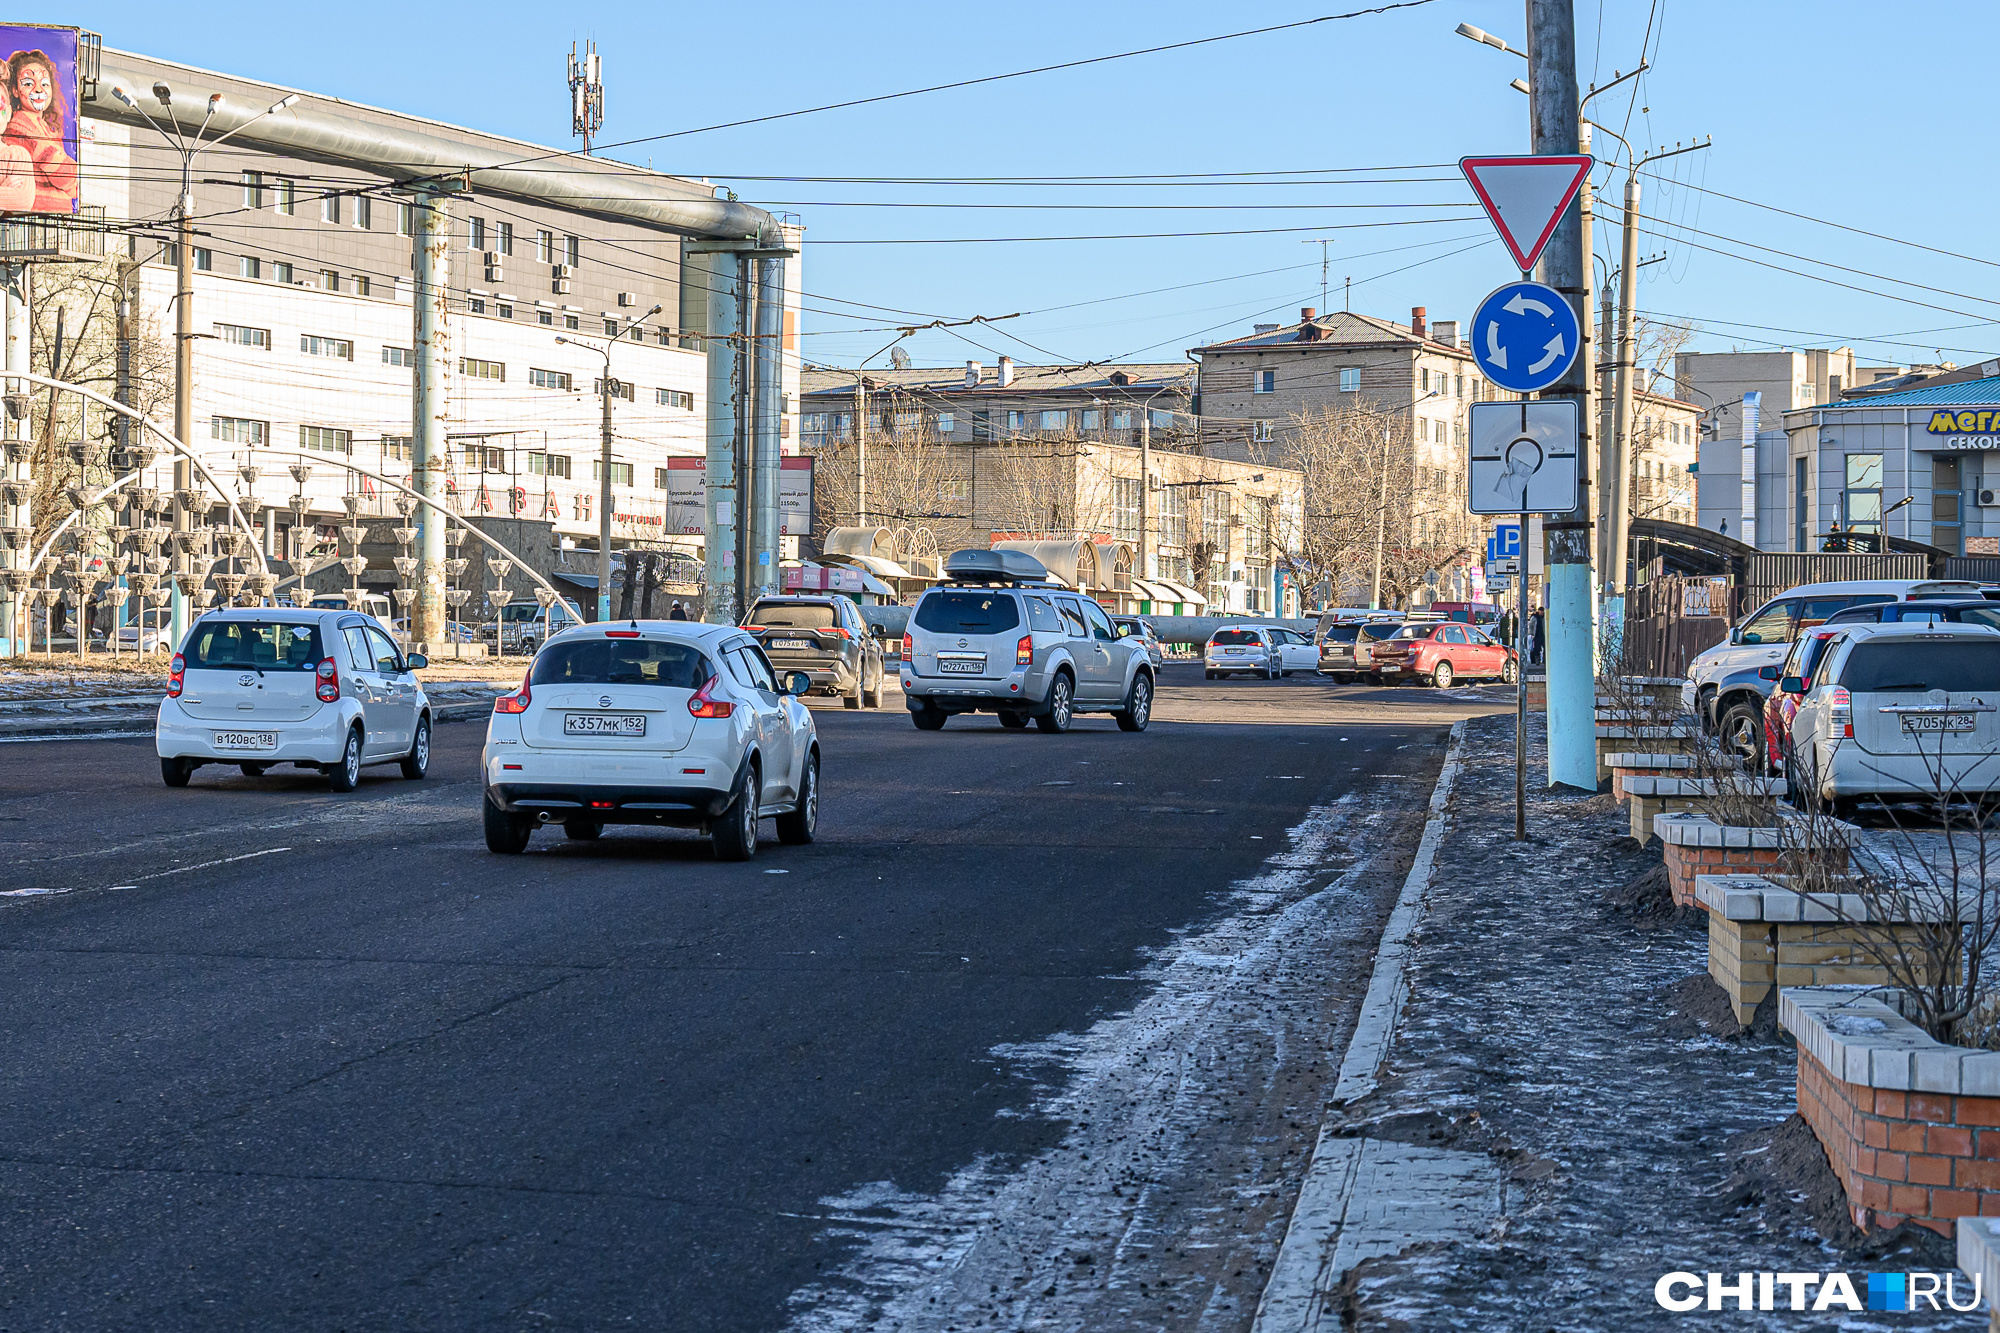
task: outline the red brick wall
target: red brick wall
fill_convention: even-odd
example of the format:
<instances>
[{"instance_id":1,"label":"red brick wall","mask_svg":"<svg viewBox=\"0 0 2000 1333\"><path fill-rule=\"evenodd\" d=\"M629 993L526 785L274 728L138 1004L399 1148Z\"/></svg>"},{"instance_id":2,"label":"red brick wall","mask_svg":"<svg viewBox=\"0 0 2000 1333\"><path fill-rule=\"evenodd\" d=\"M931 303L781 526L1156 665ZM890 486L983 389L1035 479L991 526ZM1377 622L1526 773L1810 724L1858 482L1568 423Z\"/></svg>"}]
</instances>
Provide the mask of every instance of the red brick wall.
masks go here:
<instances>
[{"instance_id":1,"label":"red brick wall","mask_svg":"<svg viewBox=\"0 0 2000 1333\"><path fill-rule=\"evenodd\" d=\"M1798 1105L1801 1114L1813 1128L1845 1190L1854 1219L1863 1229L1894 1226L1907 1218L1950 1238L1955 1219L1964 1216L2000 1216L2000 1098L1871 1089L1835 1078L1803 1047L1799 1048Z\"/></svg>"},{"instance_id":2,"label":"red brick wall","mask_svg":"<svg viewBox=\"0 0 2000 1333\"><path fill-rule=\"evenodd\" d=\"M1681 907L1697 906L1694 878L1699 875L1761 875L1776 869L1780 849L1732 847L1725 848L1684 846L1669 843L1664 845L1664 856L1674 903Z\"/></svg>"},{"instance_id":3,"label":"red brick wall","mask_svg":"<svg viewBox=\"0 0 2000 1333\"><path fill-rule=\"evenodd\" d=\"M1627 798L1621 782L1624 777L1651 776L1663 776L1686 777L1692 775L1685 769L1627 768L1613 766L1612 793L1615 801L1624 802Z\"/></svg>"}]
</instances>

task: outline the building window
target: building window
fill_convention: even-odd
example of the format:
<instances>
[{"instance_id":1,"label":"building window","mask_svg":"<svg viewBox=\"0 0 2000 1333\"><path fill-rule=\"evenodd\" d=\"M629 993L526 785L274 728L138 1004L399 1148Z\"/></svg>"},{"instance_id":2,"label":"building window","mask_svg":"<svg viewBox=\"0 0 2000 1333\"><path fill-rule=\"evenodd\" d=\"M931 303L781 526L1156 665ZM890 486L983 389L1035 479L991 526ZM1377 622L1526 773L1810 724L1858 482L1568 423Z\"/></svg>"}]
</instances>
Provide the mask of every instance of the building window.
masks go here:
<instances>
[{"instance_id":1,"label":"building window","mask_svg":"<svg viewBox=\"0 0 2000 1333\"><path fill-rule=\"evenodd\" d=\"M514 231L512 223L507 221L497 221L494 225L493 250L503 256L511 256L513 252Z\"/></svg>"},{"instance_id":2,"label":"building window","mask_svg":"<svg viewBox=\"0 0 2000 1333\"><path fill-rule=\"evenodd\" d=\"M412 462L414 458L413 437L384 435L381 439L381 450L384 461Z\"/></svg>"},{"instance_id":3,"label":"building window","mask_svg":"<svg viewBox=\"0 0 2000 1333\"><path fill-rule=\"evenodd\" d=\"M687 410L693 410L694 398L692 393L661 388L656 391L657 402L661 405Z\"/></svg>"},{"instance_id":4,"label":"building window","mask_svg":"<svg viewBox=\"0 0 2000 1333\"><path fill-rule=\"evenodd\" d=\"M534 368L530 369L530 384L535 387L568 391L572 389L572 378L570 373Z\"/></svg>"},{"instance_id":5,"label":"building window","mask_svg":"<svg viewBox=\"0 0 2000 1333\"><path fill-rule=\"evenodd\" d=\"M633 484L633 465L629 463L612 462L611 467L611 480L613 485L629 486ZM603 472L603 461L597 458L593 463L593 480L602 480Z\"/></svg>"},{"instance_id":6,"label":"building window","mask_svg":"<svg viewBox=\"0 0 2000 1333\"><path fill-rule=\"evenodd\" d=\"M554 322L554 312L547 310L539 310L536 312L538 324L545 326L553 326Z\"/></svg>"},{"instance_id":7,"label":"building window","mask_svg":"<svg viewBox=\"0 0 2000 1333\"><path fill-rule=\"evenodd\" d=\"M579 316L572 314L568 314L564 316L564 326L567 330L576 331L580 329Z\"/></svg>"},{"instance_id":8,"label":"building window","mask_svg":"<svg viewBox=\"0 0 2000 1333\"><path fill-rule=\"evenodd\" d=\"M1883 454L1847 454L1845 461L1845 523L1848 528L1879 532L1882 518L1882 474Z\"/></svg>"},{"instance_id":9,"label":"building window","mask_svg":"<svg viewBox=\"0 0 2000 1333\"><path fill-rule=\"evenodd\" d=\"M632 340L636 342L643 342L644 338L644 329L635 326L628 329L627 336Z\"/></svg>"},{"instance_id":10,"label":"building window","mask_svg":"<svg viewBox=\"0 0 2000 1333\"><path fill-rule=\"evenodd\" d=\"M1009 431L1020 431L1027 429L1027 412L1011 410L1006 413L1006 426Z\"/></svg>"},{"instance_id":11,"label":"building window","mask_svg":"<svg viewBox=\"0 0 2000 1333\"><path fill-rule=\"evenodd\" d=\"M351 453L351 431L326 427L300 425L300 447L305 450L346 454Z\"/></svg>"},{"instance_id":12,"label":"building window","mask_svg":"<svg viewBox=\"0 0 2000 1333\"><path fill-rule=\"evenodd\" d=\"M263 178L261 172L245 170L241 173L242 191L242 207L252 209L261 209L263 205Z\"/></svg>"},{"instance_id":13,"label":"building window","mask_svg":"<svg viewBox=\"0 0 2000 1333\"><path fill-rule=\"evenodd\" d=\"M481 298L470 298L468 302L468 314L483 315L487 313L487 302Z\"/></svg>"},{"instance_id":14,"label":"building window","mask_svg":"<svg viewBox=\"0 0 2000 1333\"><path fill-rule=\"evenodd\" d=\"M1064 410L1044 410L1039 413L1039 429L1046 431L1063 431L1067 429L1068 423L1068 412Z\"/></svg>"},{"instance_id":15,"label":"building window","mask_svg":"<svg viewBox=\"0 0 2000 1333\"><path fill-rule=\"evenodd\" d=\"M631 383L614 379L611 383L611 395L629 401L636 401L636 386ZM603 379L593 381L593 393L602 396L605 392Z\"/></svg>"},{"instance_id":16,"label":"building window","mask_svg":"<svg viewBox=\"0 0 2000 1333\"><path fill-rule=\"evenodd\" d=\"M461 357L459 363L459 372L468 378L482 380L505 381L505 366L503 362L466 357Z\"/></svg>"},{"instance_id":17,"label":"building window","mask_svg":"<svg viewBox=\"0 0 2000 1333\"><path fill-rule=\"evenodd\" d=\"M464 445L465 466L484 472L503 473L507 471L504 448L475 443Z\"/></svg>"},{"instance_id":18,"label":"building window","mask_svg":"<svg viewBox=\"0 0 2000 1333\"><path fill-rule=\"evenodd\" d=\"M1133 412L1129 409L1114 409L1111 414L1112 429L1117 430L1128 430L1133 428Z\"/></svg>"},{"instance_id":19,"label":"building window","mask_svg":"<svg viewBox=\"0 0 2000 1333\"><path fill-rule=\"evenodd\" d=\"M367 276L359 275L353 275L352 280L353 291L357 296L368 297L371 293L371 281Z\"/></svg>"},{"instance_id":20,"label":"building window","mask_svg":"<svg viewBox=\"0 0 2000 1333\"><path fill-rule=\"evenodd\" d=\"M617 320L613 319L606 319L604 322L604 333L606 337L616 338L619 334L619 325Z\"/></svg>"},{"instance_id":21,"label":"building window","mask_svg":"<svg viewBox=\"0 0 2000 1333\"><path fill-rule=\"evenodd\" d=\"M1267 419L1258 419L1253 424L1253 439L1257 442L1270 442L1273 438L1273 423Z\"/></svg>"},{"instance_id":22,"label":"building window","mask_svg":"<svg viewBox=\"0 0 2000 1333\"><path fill-rule=\"evenodd\" d=\"M1275 391L1275 370L1261 370L1253 373L1253 393L1269 393Z\"/></svg>"},{"instance_id":23,"label":"building window","mask_svg":"<svg viewBox=\"0 0 2000 1333\"><path fill-rule=\"evenodd\" d=\"M278 283L288 285L292 284L294 276L293 266L290 262L280 261L275 261L272 266L272 280Z\"/></svg>"},{"instance_id":24,"label":"building window","mask_svg":"<svg viewBox=\"0 0 2000 1333\"><path fill-rule=\"evenodd\" d=\"M1099 409L1083 409L1081 413L1081 419L1080 430L1087 432L1100 430L1102 415Z\"/></svg>"},{"instance_id":25,"label":"building window","mask_svg":"<svg viewBox=\"0 0 2000 1333\"><path fill-rule=\"evenodd\" d=\"M547 263L554 263L555 241L554 234L546 229L535 232L534 255L536 262Z\"/></svg>"},{"instance_id":26,"label":"building window","mask_svg":"<svg viewBox=\"0 0 2000 1333\"><path fill-rule=\"evenodd\" d=\"M475 251L483 251L487 248L486 243L486 223L483 217L473 216L468 219L468 249Z\"/></svg>"},{"instance_id":27,"label":"building window","mask_svg":"<svg viewBox=\"0 0 2000 1333\"><path fill-rule=\"evenodd\" d=\"M1160 541L1163 545L1181 547L1186 545L1186 488L1174 486L1159 491L1160 505Z\"/></svg>"},{"instance_id":28,"label":"building window","mask_svg":"<svg viewBox=\"0 0 2000 1333\"><path fill-rule=\"evenodd\" d=\"M938 488L940 502L969 505L973 498L973 483L971 477L949 477L940 480ZM969 513L954 516L969 516Z\"/></svg>"},{"instance_id":29,"label":"building window","mask_svg":"<svg viewBox=\"0 0 2000 1333\"><path fill-rule=\"evenodd\" d=\"M262 278L261 263L258 258L250 256L239 256L239 276L251 279Z\"/></svg>"},{"instance_id":30,"label":"building window","mask_svg":"<svg viewBox=\"0 0 2000 1333\"><path fill-rule=\"evenodd\" d=\"M397 222L396 226L397 234L401 236L409 236L413 234L415 222L414 213L414 205L406 202L399 202L397 206Z\"/></svg>"},{"instance_id":31,"label":"building window","mask_svg":"<svg viewBox=\"0 0 2000 1333\"><path fill-rule=\"evenodd\" d=\"M913 433L921 426L921 412L914 410L894 412L892 419L887 423L894 433Z\"/></svg>"},{"instance_id":32,"label":"building window","mask_svg":"<svg viewBox=\"0 0 2000 1333\"><path fill-rule=\"evenodd\" d=\"M257 447L266 446L269 441L269 423L258 420L216 416L211 418L211 437L214 441Z\"/></svg>"},{"instance_id":33,"label":"building window","mask_svg":"<svg viewBox=\"0 0 2000 1333\"><path fill-rule=\"evenodd\" d=\"M1229 492L1220 488L1206 487L1202 489L1202 516L1203 540L1215 548L1218 558L1229 549L1229 532L1231 513L1231 504Z\"/></svg>"},{"instance_id":34,"label":"building window","mask_svg":"<svg viewBox=\"0 0 2000 1333\"><path fill-rule=\"evenodd\" d=\"M322 289L329 292L339 292L341 288L341 279L338 271L329 269L321 269L319 273Z\"/></svg>"},{"instance_id":35,"label":"building window","mask_svg":"<svg viewBox=\"0 0 2000 1333\"><path fill-rule=\"evenodd\" d=\"M532 475L552 476L566 479L571 476L571 460L569 456L532 452L527 455L527 471Z\"/></svg>"},{"instance_id":36,"label":"building window","mask_svg":"<svg viewBox=\"0 0 2000 1333\"><path fill-rule=\"evenodd\" d=\"M341 196L336 193L328 193L322 196L322 220L331 223L339 223L341 219Z\"/></svg>"},{"instance_id":37,"label":"building window","mask_svg":"<svg viewBox=\"0 0 2000 1333\"><path fill-rule=\"evenodd\" d=\"M275 211L281 215L294 216L296 211L296 183L288 178L278 178L273 187L275 202Z\"/></svg>"},{"instance_id":38,"label":"building window","mask_svg":"<svg viewBox=\"0 0 2000 1333\"><path fill-rule=\"evenodd\" d=\"M1427 392L1431 389L1431 371L1427 368L1419 368L1418 375L1419 382L1418 386L1420 391Z\"/></svg>"},{"instance_id":39,"label":"building window","mask_svg":"<svg viewBox=\"0 0 2000 1333\"><path fill-rule=\"evenodd\" d=\"M213 265L213 255L210 249L196 247L193 252L193 268L198 271L212 271Z\"/></svg>"},{"instance_id":40,"label":"building window","mask_svg":"<svg viewBox=\"0 0 2000 1333\"><path fill-rule=\"evenodd\" d=\"M1140 481L1135 478L1114 477L1112 481L1113 489L1112 500L1114 535L1128 541L1138 539L1138 520L1140 497Z\"/></svg>"},{"instance_id":41,"label":"building window","mask_svg":"<svg viewBox=\"0 0 2000 1333\"><path fill-rule=\"evenodd\" d=\"M510 304L502 303L496 306L496 313L498 318L511 320L514 315L514 307Z\"/></svg>"},{"instance_id":42,"label":"building window","mask_svg":"<svg viewBox=\"0 0 2000 1333\"><path fill-rule=\"evenodd\" d=\"M1261 560L1268 551L1270 543L1271 517L1274 504L1273 498L1265 496L1251 496L1246 499L1246 528L1245 551L1246 559Z\"/></svg>"},{"instance_id":43,"label":"building window","mask_svg":"<svg viewBox=\"0 0 2000 1333\"><path fill-rule=\"evenodd\" d=\"M1455 397L1462 400L1466 397L1466 377L1461 374L1455 376L1456 390Z\"/></svg>"},{"instance_id":44,"label":"building window","mask_svg":"<svg viewBox=\"0 0 2000 1333\"><path fill-rule=\"evenodd\" d=\"M580 265L580 238L574 235L565 235L563 246L563 262L573 267Z\"/></svg>"},{"instance_id":45,"label":"building window","mask_svg":"<svg viewBox=\"0 0 2000 1333\"><path fill-rule=\"evenodd\" d=\"M1360 386L1360 370L1356 368L1344 368L1339 371L1339 391L1350 393L1358 391Z\"/></svg>"},{"instance_id":46,"label":"building window","mask_svg":"<svg viewBox=\"0 0 2000 1333\"><path fill-rule=\"evenodd\" d=\"M939 412L936 416L936 430L941 435L950 435L956 430L956 414L951 412Z\"/></svg>"},{"instance_id":47,"label":"building window","mask_svg":"<svg viewBox=\"0 0 2000 1333\"><path fill-rule=\"evenodd\" d=\"M671 341L671 336L669 330L664 327L660 327L655 330L655 338L657 345L664 347L670 345Z\"/></svg>"},{"instance_id":48,"label":"building window","mask_svg":"<svg viewBox=\"0 0 2000 1333\"><path fill-rule=\"evenodd\" d=\"M372 229L372 199L366 195L360 195L355 198L354 205L354 227L361 229Z\"/></svg>"},{"instance_id":49,"label":"building window","mask_svg":"<svg viewBox=\"0 0 2000 1333\"><path fill-rule=\"evenodd\" d=\"M383 346L381 357L383 364L398 367L414 367L414 354L412 349L393 346Z\"/></svg>"},{"instance_id":50,"label":"building window","mask_svg":"<svg viewBox=\"0 0 2000 1333\"><path fill-rule=\"evenodd\" d=\"M307 355L338 358L351 361L353 357L353 342L349 340L302 334L300 340L300 350Z\"/></svg>"},{"instance_id":51,"label":"building window","mask_svg":"<svg viewBox=\"0 0 2000 1333\"><path fill-rule=\"evenodd\" d=\"M213 325L217 338L225 343L266 350L272 346L270 330L245 326L218 323Z\"/></svg>"},{"instance_id":52,"label":"building window","mask_svg":"<svg viewBox=\"0 0 2000 1333\"><path fill-rule=\"evenodd\" d=\"M1153 430L1171 430L1175 428L1176 422L1176 413L1169 409L1149 409L1149 418Z\"/></svg>"}]
</instances>

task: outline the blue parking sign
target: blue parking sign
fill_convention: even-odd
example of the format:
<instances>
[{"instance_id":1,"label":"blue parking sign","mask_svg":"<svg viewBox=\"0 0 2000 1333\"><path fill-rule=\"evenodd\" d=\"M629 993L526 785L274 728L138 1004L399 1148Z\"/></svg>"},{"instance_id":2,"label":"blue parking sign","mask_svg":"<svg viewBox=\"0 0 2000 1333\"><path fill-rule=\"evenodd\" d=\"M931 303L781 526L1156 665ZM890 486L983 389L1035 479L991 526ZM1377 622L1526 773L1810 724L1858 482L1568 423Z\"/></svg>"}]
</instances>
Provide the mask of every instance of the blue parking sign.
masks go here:
<instances>
[{"instance_id":1,"label":"blue parking sign","mask_svg":"<svg viewBox=\"0 0 2000 1333\"><path fill-rule=\"evenodd\" d=\"M1517 558L1521 552L1521 536L1520 527L1517 523L1496 525L1493 536L1489 538L1487 545L1487 558L1489 562L1505 559Z\"/></svg>"}]
</instances>

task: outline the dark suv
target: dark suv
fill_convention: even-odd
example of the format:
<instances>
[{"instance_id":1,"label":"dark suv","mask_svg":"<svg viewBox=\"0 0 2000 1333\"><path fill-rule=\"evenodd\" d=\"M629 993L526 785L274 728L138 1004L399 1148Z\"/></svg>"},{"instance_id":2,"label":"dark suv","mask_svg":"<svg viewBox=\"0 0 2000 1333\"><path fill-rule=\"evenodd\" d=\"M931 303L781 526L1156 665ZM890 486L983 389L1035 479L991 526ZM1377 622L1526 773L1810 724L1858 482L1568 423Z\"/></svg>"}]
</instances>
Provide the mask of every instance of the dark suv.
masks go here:
<instances>
[{"instance_id":1,"label":"dark suv","mask_svg":"<svg viewBox=\"0 0 2000 1333\"><path fill-rule=\"evenodd\" d=\"M856 604L844 596L767 596L756 601L741 627L757 638L779 679L794 671L807 673L814 689L842 697L848 709L880 707L884 667L880 644L871 636Z\"/></svg>"}]
</instances>

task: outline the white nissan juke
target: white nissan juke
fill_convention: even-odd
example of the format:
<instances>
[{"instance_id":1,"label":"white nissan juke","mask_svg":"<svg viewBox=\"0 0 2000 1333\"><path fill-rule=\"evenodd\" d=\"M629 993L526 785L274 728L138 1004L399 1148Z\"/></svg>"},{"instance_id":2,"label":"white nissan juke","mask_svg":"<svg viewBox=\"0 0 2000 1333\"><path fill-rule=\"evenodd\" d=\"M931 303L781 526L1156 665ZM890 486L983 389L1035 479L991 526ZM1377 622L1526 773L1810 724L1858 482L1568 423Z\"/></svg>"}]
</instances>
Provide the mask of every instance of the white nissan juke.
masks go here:
<instances>
[{"instance_id":1,"label":"white nissan juke","mask_svg":"<svg viewBox=\"0 0 2000 1333\"><path fill-rule=\"evenodd\" d=\"M820 754L813 718L797 697L812 687L804 672L793 672L781 683L755 639L736 627L675 620L592 623L558 633L542 646L518 691L496 700L482 756L484 832L489 850L507 855L524 851L535 828L555 822L573 839L597 839L609 823L698 828L708 833L721 860L746 860L756 852L759 819L774 816L780 842L810 843L816 831Z\"/></svg>"}]
</instances>

